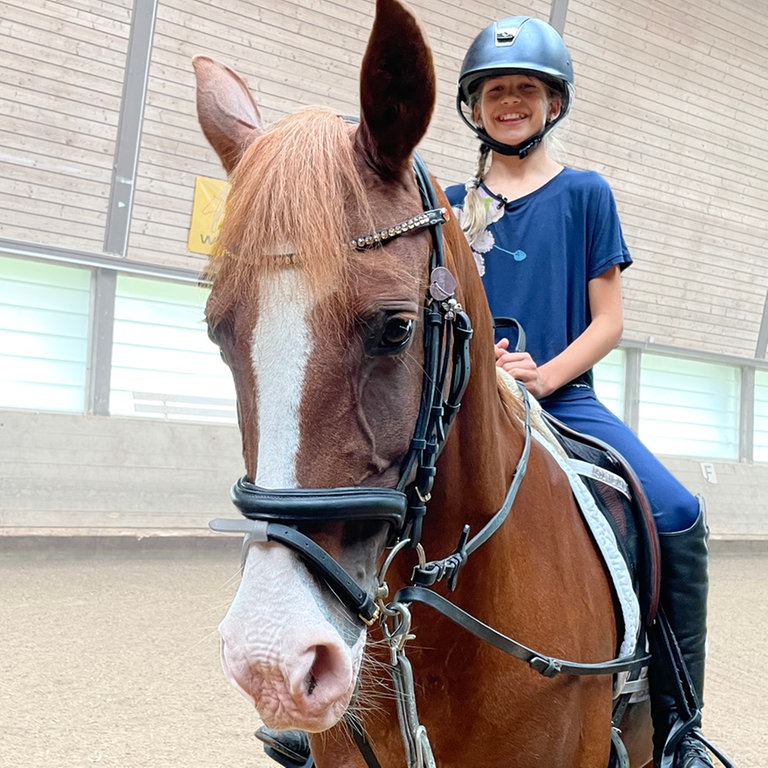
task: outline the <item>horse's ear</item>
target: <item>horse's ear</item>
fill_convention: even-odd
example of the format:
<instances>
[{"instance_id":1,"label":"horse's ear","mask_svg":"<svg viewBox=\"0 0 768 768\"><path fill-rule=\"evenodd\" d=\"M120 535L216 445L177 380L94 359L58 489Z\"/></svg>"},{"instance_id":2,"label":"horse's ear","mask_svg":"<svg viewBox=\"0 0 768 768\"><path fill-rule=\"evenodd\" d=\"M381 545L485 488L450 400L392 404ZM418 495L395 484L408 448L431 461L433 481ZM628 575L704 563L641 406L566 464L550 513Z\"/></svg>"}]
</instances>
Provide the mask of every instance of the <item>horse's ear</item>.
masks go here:
<instances>
[{"instance_id":1,"label":"horse's ear","mask_svg":"<svg viewBox=\"0 0 768 768\"><path fill-rule=\"evenodd\" d=\"M435 101L435 75L431 50L415 17L399 0L377 0L375 20L362 65L360 90L361 110L361 123L358 133L357 144L377 171L385 175L399 175L409 166L411 154L425 133L430 121Z\"/></svg>"},{"instance_id":2,"label":"horse's ear","mask_svg":"<svg viewBox=\"0 0 768 768\"><path fill-rule=\"evenodd\" d=\"M259 110L245 83L233 70L206 56L195 56L192 63L195 71L197 86L196 90L198 119L204 134L218 155L226 171L230 174L239 161L246 147L263 132Z\"/></svg>"}]
</instances>

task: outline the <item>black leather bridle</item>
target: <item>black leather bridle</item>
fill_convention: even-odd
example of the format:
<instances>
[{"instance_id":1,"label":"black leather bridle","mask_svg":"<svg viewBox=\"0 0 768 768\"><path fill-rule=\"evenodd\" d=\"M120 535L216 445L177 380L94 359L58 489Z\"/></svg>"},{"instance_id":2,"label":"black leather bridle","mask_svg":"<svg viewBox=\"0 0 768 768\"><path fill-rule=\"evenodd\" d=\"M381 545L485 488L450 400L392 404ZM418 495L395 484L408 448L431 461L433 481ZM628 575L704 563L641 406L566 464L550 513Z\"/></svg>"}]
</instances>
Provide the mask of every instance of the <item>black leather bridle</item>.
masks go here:
<instances>
[{"instance_id":1,"label":"black leather bridle","mask_svg":"<svg viewBox=\"0 0 768 768\"><path fill-rule=\"evenodd\" d=\"M396 225L354 238L350 245L361 251L378 248L394 238L428 227L431 233L430 282L424 306L424 373L419 411L409 449L403 461L399 481L394 488L361 487L277 489L262 488L242 478L232 486L231 497L244 519L216 519L209 524L214 531L245 533L244 553L253 542L276 542L293 549L353 614L370 627L380 618L381 596L369 594L322 548L295 527L301 523L336 520L382 521L389 527L388 545L417 547L436 472L436 464L452 422L458 412L470 375L469 342L472 335L471 321L455 298L456 281L444 265L444 248L441 226L449 218L446 210L437 206L436 193L422 160L416 155L413 163L425 212ZM507 518L526 473L531 447L530 403L521 384L525 409L523 450L501 506L476 535L469 537L469 526L463 527L456 550L443 560L420 563L413 572L410 584L398 590L388 608L416 602L426 604L478 638L523 661L546 678L558 675L601 675L629 672L636 674L649 661L641 646L628 656L597 663L571 662L539 653L489 627L429 588L445 578L451 591L468 557L492 536ZM381 768L361 725L350 730L369 768ZM391 668L394 681L407 662L402 648ZM617 754L627 756L615 725L610 735ZM400 716L407 754L409 747L409 732ZM405 697L411 701L414 691L407 686Z\"/></svg>"},{"instance_id":2,"label":"black leather bridle","mask_svg":"<svg viewBox=\"0 0 768 768\"><path fill-rule=\"evenodd\" d=\"M232 486L231 498L246 520L217 519L208 524L215 531L246 533L246 545L254 541L274 541L289 547L299 554L313 572L327 582L341 601L366 624L371 625L379 616L373 595L366 593L327 552L294 527L301 523L337 520L383 521L389 526L388 545L407 538L412 548L420 542L423 520L435 477L437 460L446 439L449 428L459 409L470 375L469 340L473 334L470 319L455 298L456 281L445 266L442 226L449 218L448 210L438 205L436 192L421 157L415 155L413 164L424 211L408 220L352 239L350 244L358 251L378 249L395 238L428 228L431 234L430 283L424 304L424 349L423 380L420 407L409 448L401 466L400 479L394 488L367 487L269 489L257 486L243 477Z\"/></svg>"}]
</instances>

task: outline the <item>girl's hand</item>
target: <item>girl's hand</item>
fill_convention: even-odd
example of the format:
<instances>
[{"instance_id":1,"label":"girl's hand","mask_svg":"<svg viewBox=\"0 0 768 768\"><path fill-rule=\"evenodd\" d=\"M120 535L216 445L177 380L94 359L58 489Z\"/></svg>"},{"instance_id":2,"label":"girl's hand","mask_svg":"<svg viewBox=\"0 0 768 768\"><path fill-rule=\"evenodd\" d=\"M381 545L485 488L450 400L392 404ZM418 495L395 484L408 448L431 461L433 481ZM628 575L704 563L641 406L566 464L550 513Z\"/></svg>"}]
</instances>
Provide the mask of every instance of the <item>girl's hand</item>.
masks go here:
<instances>
[{"instance_id":1,"label":"girl's hand","mask_svg":"<svg viewBox=\"0 0 768 768\"><path fill-rule=\"evenodd\" d=\"M509 352L509 339L503 338L495 346L496 364L517 380L523 383L527 390L537 398L545 396L546 392L546 385L543 379L541 371L529 353L525 352Z\"/></svg>"}]
</instances>

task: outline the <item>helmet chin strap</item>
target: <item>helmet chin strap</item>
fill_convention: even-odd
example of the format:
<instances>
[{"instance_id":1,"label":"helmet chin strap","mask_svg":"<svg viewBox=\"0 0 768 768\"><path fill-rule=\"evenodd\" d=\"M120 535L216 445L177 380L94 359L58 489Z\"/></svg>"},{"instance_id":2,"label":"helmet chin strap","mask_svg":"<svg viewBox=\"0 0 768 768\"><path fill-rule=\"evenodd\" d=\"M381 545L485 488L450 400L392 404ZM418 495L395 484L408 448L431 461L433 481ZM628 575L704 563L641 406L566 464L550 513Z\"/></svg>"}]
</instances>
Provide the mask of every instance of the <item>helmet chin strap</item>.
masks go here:
<instances>
[{"instance_id":1,"label":"helmet chin strap","mask_svg":"<svg viewBox=\"0 0 768 768\"><path fill-rule=\"evenodd\" d=\"M474 132L483 143L494 151L507 156L516 156L523 160L534 149L541 143L548 129L542 130L523 142L517 145L512 145L504 144L493 139L486 133L480 129L476 128Z\"/></svg>"},{"instance_id":2,"label":"helmet chin strap","mask_svg":"<svg viewBox=\"0 0 768 768\"><path fill-rule=\"evenodd\" d=\"M494 151L507 156L516 156L523 160L540 144L547 134L565 115L562 108L559 115L544 126L544 128L521 143L516 145L505 144L495 140L484 130L469 120L462 109L463 102L460 95L457 98L457 109L462 120L484 144Z\"/></svg>"}]
</instances>

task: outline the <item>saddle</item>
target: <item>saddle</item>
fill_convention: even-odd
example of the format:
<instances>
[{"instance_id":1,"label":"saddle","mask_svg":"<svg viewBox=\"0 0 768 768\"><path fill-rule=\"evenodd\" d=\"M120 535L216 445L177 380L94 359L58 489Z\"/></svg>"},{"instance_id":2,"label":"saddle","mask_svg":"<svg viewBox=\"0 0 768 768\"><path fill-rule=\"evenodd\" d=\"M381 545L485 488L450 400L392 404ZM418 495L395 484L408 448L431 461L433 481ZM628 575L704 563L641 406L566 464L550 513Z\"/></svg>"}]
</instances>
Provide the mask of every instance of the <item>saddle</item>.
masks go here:
<instances>
[{"instance_id":1,"label":"saddle","mask_svg":"<svg viewBox=\"0 0 768 768\"><path fill-rule=\"evenodd\" d=\"M655 523L644 491L635 473L619 452L597 438L577 432L542 410L542 417L593 497L596 504L615 534L617 545L626 563L633 582L645 627L650 626L655 619L658 608L660 587L660 553Z\"/></svg>"},{"instance_id":2,"label":"saddle","mask_svg":"<svg viewBox=\"0 0 768 768\"><path fill-rule=\"evenodd\" d=\"M627 566L639 606L642 625L640 642L644 645L647 641L647 631L654 623L659 607L661 572L659 541L654 521L647 498L636 474L619 452L597 438L577 432L542 410L542 419L568 458L568 462L580 477L614 534L617 547ZM614 683L614 700L612 709L611 750L609 768L629 768L629 758L621 736L621 723L628 706L647 697L647 667L635 673L618 675Z\"/></svg>"}]
</instances>

